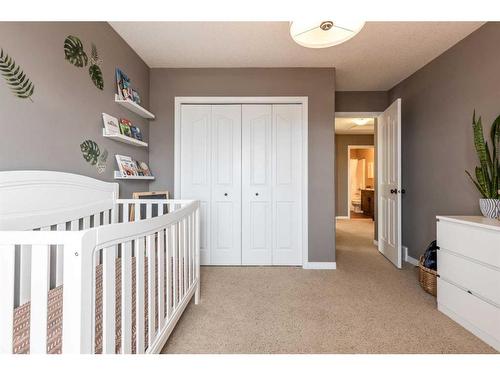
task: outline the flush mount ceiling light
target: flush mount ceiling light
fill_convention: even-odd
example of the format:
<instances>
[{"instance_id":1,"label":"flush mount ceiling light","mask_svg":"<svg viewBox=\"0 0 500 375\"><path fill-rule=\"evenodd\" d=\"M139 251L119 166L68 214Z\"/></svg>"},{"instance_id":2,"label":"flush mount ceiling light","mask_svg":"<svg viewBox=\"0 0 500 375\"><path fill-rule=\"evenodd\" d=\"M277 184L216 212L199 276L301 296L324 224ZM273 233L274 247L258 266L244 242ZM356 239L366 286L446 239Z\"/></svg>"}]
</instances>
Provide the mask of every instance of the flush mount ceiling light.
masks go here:
<instances>
[{"instance_id":1,"label":"flush mount ceiling light","mask_svg":"<svg viewBox=\"0 0 500 375\"><path fill-rule=\"evenodd\" d=\"M357 118L353 120L354 123L359 126L363 126L367 124L368 124L368 123L370 119L366 118Z\"/></svg>"},{"instance_id":2,"label":"flush mount ceiling light","mask_svg":"<svg viewBox=\"0 0 500 375\"><path fill-rule=\"evenodd\" d=\"M300 45L310 48L325 48L334 46L343 43L356 35L364 26L364 22L356 21L350 21L338 22L326 20L327 21L295 21L290 23L290 33L294 41Z\"/></svg>"}]
</instances>

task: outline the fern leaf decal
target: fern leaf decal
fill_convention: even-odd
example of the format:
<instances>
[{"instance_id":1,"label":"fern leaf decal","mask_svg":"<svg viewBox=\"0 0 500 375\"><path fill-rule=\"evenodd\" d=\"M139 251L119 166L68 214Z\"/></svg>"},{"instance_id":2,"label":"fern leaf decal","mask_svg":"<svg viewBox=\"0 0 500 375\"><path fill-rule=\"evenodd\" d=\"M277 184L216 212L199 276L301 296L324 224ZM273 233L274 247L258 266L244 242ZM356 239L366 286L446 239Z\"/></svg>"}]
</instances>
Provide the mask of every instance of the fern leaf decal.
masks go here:
<instances>
[{"instance_id":1,"label":"fern leaf decal","mask_svg":"<svg viewBox=\"0 0 500 375\"><path fill-rule=\"evenodd\" d=\"M95 141L91 140L85 140L80 146L82 153L83 158L92 165L96 165L97 164L100 153L100 151L99 147Z\"/></svg>"},{"instance_id":2,"label":"fern leaf decal","mask_svg":"<svg viewBox=\"0 0 500 375\"><path fill-rule=\"evenodd\" d=\"M34 92L34 85L19 66L15 62L8 54L4 53L3 49L0 49L0 72L13 94L20 98L25 99L29 99L33 101L31 97Z\"/></svg>"},{"instance_id":3,"label":"fern leaf decal","mask_svg":"<svg viewBox=\"0 0 500 375\"><path fill-rule=\"evenodd\" d=\"M83 48L83 45L81 41L78 37L70 35L66 38L64 42L64 46L65 58L72 64L79 67L87 66L88 62L88 58Z\"/></svg>"},{"instance_id":4,"label":"fern leaf decal","mask_svg":"<svg viewBox=\"0 0 500 375\"><path fill-rule=\"evenodd\" d=\"M103 90L104 85L102 72L99 66L95 65L91 65L89 68L89 74L95 86L101 90Z\"/></svg>"},{"instance_id":5,"label":"fern leaf decal","mask_svg":"<svg viewBox=\"0 0 500 375\"><path fill-rule=\"evenodd\" d=\"M92 65L99 65L102 63L102 59L100 58L98 54L96 45L93 42L91 45L91 56L90 60Z\"/></svg>"},{"instance_id":6,"label":"fern leaf decal","mask_svg":"<svg viewBox=\"0 0 500 375\"><path fill-rule=\"evenodd\" d=\"M97 162L96 167L98 174L103 174L106 169L106 164L108 155L108 151L105 149L100 155Z\"/></svg>"}]
</instances>

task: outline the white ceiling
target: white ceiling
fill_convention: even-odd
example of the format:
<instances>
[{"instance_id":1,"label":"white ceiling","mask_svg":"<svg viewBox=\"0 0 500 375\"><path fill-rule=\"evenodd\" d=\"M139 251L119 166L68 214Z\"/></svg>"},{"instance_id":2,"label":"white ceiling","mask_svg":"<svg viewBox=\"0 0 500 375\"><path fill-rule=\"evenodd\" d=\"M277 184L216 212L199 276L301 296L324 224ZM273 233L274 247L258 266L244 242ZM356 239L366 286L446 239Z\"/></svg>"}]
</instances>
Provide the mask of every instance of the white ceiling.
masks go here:
<instances>
[{"instance_id":1,"label":"white ceiling","mask_svg":"<svg viewBox=\"0 0 500 375\"><path fill-rule=\"evenodd\" d=\"M367 22L359 34L344 44L324 49L310 49L297 45L289 36L289 22L110 22L111 25L150 67L181 67L185 68L206 67L336 67L336 90L355 91L388 90L465 37L484 23L480 22Z\"/></svg>"},{"instance_id":2,"label":"white ceiling","mask_svg":"<svg viewBox=\"0 0 500 375\"><path fill-rule=\"evenodd\" d=\"M361 126L356 124L354 121L357 118L335 118L335 134L374 134L374 119L370 118L366 124Z\"/></svg>"}]
</instances>

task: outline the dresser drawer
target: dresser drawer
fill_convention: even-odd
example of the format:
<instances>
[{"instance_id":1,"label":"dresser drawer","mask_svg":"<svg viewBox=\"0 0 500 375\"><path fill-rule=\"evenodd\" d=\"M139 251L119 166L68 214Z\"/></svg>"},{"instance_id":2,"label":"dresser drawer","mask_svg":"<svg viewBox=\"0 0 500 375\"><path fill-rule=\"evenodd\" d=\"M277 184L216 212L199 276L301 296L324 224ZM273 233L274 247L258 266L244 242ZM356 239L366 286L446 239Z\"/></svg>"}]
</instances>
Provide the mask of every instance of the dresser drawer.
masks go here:
<instances>
[{"instance_id":1,"label":"dresser drawer","mask_svg":"<svg viewBox=\"0 0 500 375\"><path fill-rule=\"evenodd\" d=\"M437 224L437 239L439 247L480 261L494 266L500 269L500 231L496 230L487 229L451 221L440 220Z\"/></svg>"},{"instance_id":2,"label":"dresser drawer","mask_svg":"<svg viewBox=\"0 0 500 375\"><path fill-rule=\"evenodd\" d=\"M445 249L441 248L438 252L438 273L442 279L449 281L471 291L475 295L486 299L500 306L500 271L477 263L473 261L466 259L459 255L455 255Z\"/></svg>"},{"instance_id":3,"label":"dresser drawer","mask_svg":"<svg viewBox=\"0 0 500 375\"><path fill-rule=\"evenodd\" d=\"M438 309L460 324L496 349L500 351L500 309L439 278L437 287L438 303Z\"/></svg>"}]
</instances>

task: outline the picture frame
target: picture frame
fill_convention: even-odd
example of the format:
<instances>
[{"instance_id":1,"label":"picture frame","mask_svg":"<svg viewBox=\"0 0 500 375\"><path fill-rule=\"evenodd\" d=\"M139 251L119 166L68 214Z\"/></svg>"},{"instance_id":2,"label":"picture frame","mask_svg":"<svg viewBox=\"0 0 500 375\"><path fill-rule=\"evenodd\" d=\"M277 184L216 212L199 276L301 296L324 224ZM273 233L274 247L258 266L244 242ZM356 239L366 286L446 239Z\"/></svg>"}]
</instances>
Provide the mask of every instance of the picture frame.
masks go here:
<instances>
[{"instance_id":1,"label":"picture frame","mask_svg":"<svg viewBox=\"0 0 500 375\"><path fill-rule=\"evenodd\" d=\"M132 199L170 199L170 195L169 191L153 191L149 192L133 192ZM130 210L129 221L135 221L135 206L132 206ZM140 215L141 218L146 216L146 207L141 206L141 210ZM153 213L152 211L153 216L157 215L157 210L156 212L153 207ZM168 206L167 208L165 213L168 213Z\"/></svg>"}]
</instances>

